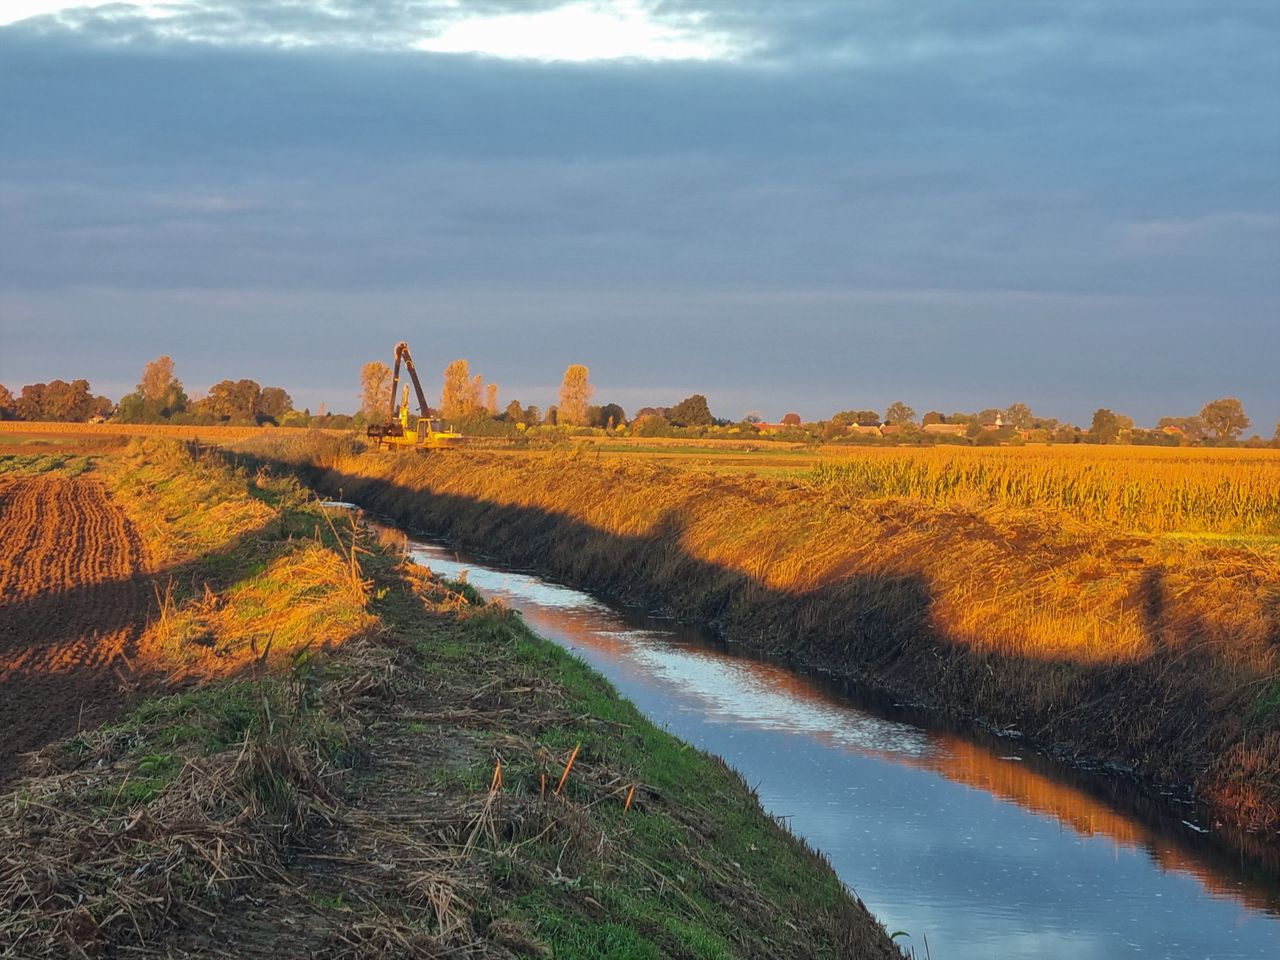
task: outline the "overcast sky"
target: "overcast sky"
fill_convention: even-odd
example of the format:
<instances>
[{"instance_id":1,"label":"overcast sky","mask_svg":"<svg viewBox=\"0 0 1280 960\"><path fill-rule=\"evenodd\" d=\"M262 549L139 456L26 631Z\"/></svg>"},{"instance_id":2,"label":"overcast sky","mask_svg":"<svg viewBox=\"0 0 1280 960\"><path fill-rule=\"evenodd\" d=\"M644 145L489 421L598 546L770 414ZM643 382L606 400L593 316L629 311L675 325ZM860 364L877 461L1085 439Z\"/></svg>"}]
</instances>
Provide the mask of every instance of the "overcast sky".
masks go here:
<instances>
[{"instance_id":1,"label":"overcast sky","mask_svg":"<svg viewBox=\"0 0 1280 960\"><path fill-rule=\"evenodd\" d=\"M146 361L167 352L193 393L226 376L285 386L298 404L354 410L359 366L407 338L434 395L445 363L463 356L509 400L548 405L568 362L588 363L600 402L662 406L703 391L717 415L812 416L904 400L921 413L1029 403L1037 412L1085 423L1099 405L1149 421L1236 394L1266 437L1280 414L1280 5L1270 0L917 0L589 2L469 0L162 0L84 5L56 0L0 1L0 383L83 377L113 397L133 388Z\"/></svg>"}]
</instances>

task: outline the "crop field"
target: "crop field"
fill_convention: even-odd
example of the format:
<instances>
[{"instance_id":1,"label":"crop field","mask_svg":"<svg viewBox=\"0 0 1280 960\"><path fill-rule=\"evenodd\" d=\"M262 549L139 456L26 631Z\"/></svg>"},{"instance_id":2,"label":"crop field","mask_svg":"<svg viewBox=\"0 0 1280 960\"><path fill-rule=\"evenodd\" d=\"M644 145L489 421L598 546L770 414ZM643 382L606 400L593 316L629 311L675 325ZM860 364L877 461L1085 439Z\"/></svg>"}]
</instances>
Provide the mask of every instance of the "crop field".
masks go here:
<instances>
[{"instance_id":1,"label":"crop field","mask_svg":"<svg viewBox=\"0 0 1280 960\"><path fill-rule=\"evenodd\" d=\"M129 671L153 598L145 575L149 567L148 552L132 523L110 498L100 480L61 473L29 474L9 473L0 479L0 628L0 728L7 733L0 747L0 778L17 755L58 732L73 730L86 703L93 714L111 702L119 685L118 671Z\"/></svg>"}]
</instances>

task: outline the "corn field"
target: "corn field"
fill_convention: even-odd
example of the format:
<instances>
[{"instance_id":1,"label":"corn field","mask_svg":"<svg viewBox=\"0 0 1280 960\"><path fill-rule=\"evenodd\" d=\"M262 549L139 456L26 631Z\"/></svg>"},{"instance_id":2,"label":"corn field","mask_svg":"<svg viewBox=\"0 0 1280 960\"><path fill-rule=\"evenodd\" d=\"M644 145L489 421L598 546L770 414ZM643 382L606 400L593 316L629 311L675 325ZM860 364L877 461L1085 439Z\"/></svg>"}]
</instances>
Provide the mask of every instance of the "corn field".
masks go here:
<instances>
[{"instance_id":1,"label":"corn field","mask_svg":"<svg viewBox=\"0 0 1280 960\"><path fill-rule=\"evenodd\" d=\"M959 450L942 448L874 451L845 460L819 464L808 474L811 482L836 494L862 498L907 497L942 506L954 504L993 505L1062 511L1082 521L1108 523L1133 531L1266 535L1280 535L1280 456L1270 451L1226 450L1157 450L1130 447L1052 448L1036 449Z\"/></svg>"}]
</instances>

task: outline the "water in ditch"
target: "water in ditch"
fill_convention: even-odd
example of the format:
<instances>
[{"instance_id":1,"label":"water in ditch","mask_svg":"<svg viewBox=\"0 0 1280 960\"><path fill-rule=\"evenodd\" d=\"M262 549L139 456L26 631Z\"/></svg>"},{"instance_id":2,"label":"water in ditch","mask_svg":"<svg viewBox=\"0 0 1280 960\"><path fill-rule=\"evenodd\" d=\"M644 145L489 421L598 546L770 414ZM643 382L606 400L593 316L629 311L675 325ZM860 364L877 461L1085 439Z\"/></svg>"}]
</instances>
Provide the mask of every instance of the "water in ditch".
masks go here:
<instances>
[{"instance_id":1,"label":"water in ditch","mask_svg":"<svg viewBox=\"0 0 1280 960\"><path fill-rule=\"evenodd\" d=\"M1054 764L1010 741L961 735L849 689L726 649L698 630L606 603L580 591L460 556L448 546L410 539L407 546L413 558L447 579L465 575L479 591L520 611L531 628L588 661L655 722L692 744L724 757L757 790L764 807L829 856L833 867L891 931L905 930L918 956L949 960L1004 958L1206 958L1280 958L1280 861L1274 848L1226 847L1192 805L1146 796Z\"/></svg>"}]
</instances>

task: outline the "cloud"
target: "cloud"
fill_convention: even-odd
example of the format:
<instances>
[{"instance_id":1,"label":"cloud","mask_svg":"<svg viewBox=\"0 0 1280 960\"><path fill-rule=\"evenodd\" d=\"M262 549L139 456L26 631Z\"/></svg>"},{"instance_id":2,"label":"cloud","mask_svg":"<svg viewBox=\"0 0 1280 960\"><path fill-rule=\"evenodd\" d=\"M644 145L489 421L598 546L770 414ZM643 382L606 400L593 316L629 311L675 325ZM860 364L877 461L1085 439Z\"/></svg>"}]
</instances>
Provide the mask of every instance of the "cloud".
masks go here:
<instances>
[{"instance_id":1,"label":"cloud","mask_svg":"<svg viewBox=\"0 0 1280 960\"><path fill-rule=\"evenodd\" d=\"M26 22L31 29L46 33L71 32L115 44L180 43L235 47L318 48L375 51L415 51L551 62L710 60L735 59L751 46L730 31L705 29L706 13L693 9L656 11L656 0L445 0L399 3L335 0L303 4L274 4L229 0L17 0L19 5L0 18L0 24Z\"/></svg>"}]
</instances>

